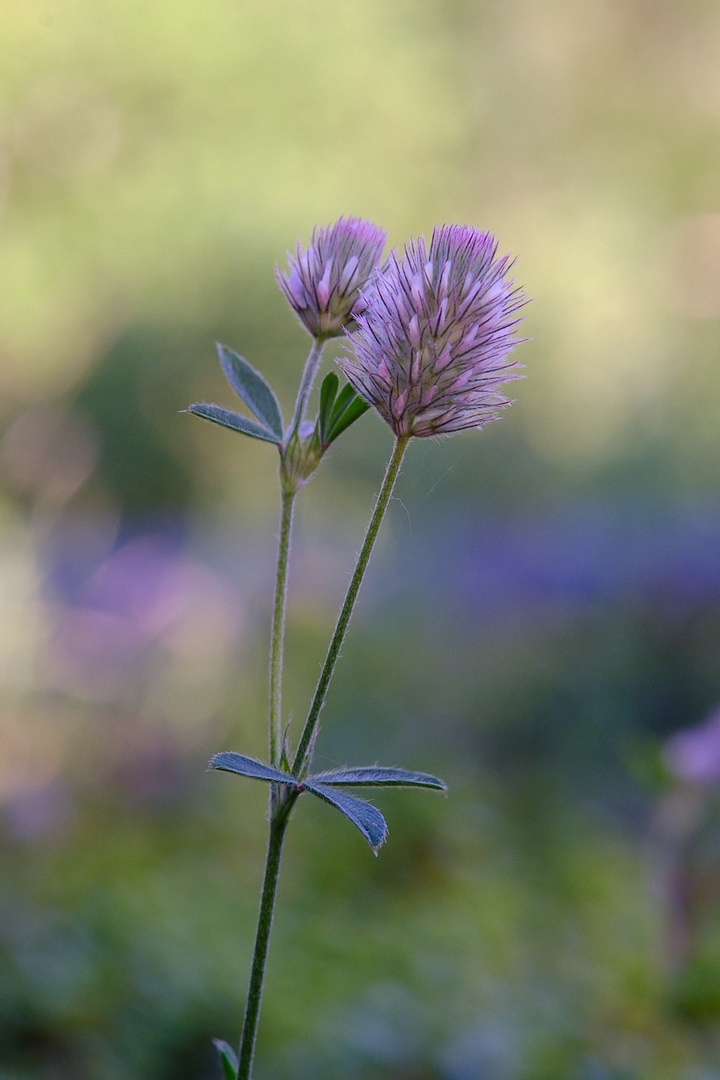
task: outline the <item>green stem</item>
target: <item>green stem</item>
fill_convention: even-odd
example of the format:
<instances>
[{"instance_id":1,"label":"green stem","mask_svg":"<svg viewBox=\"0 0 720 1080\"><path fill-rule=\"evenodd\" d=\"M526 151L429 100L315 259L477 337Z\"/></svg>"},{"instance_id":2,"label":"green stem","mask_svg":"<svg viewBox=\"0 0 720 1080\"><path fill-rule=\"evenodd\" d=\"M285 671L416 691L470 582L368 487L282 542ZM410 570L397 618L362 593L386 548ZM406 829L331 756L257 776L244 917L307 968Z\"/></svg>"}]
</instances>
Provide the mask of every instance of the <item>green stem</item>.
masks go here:
<instances>
[{"instance_id":1,"label":"green stem","mask_svg":"<svg viewBox=\"0 0 720 1080\"><path fill-rule=\"evenodd\" d=\"M238 1056L239 1060L237 1080L250 1080L284 839L292 808L299 795L299 790L278 793L272 784L270 800L270 826L265 870L248 993ZM397 438L333 636L293 764L294 773L307 766L311 754L320 714L366 568L397 478L409 437ZM272 764L278 764L281 748L281 699L284 631L287 587L287 571L296 492L283 491L275 598L273 613L270 655L270 751ZM288 439L298 432L325 342L315 341L305 366Z\"/></svg>"},{"instance_id":2,"label":"green stem","mask_svg":"<svg viewBox=\"0 0 720 1080\"><path fill-rule=\"evenodd\" d=\"M289 430L287 442L297 433L303 420L306 406L320 362L325 345L325 339L314 339L311 349L306 362L296 400L295 407Z\"/></svg>"},{"instance_id":3,"label":"green stem","mask_svg":"<svg viewBox=\"0 0 720 1080\"><path fill-rule=\"evenodd\" d=\"M291 792L271 818L266 863L250 980L239 1051L238 1080L250 1080L265 973L269 942L279 875L284 837L292 807L297 797L297 793Z\"/></svg>"},{"instance_id":4,"label":"green stem","mask_svg":"<svg viewBox=\"0 0 720 1080\"><path fill-rule=\"evenodd\" d=\"M273 765L279 765L282 749L282 688L283 654L287 592L287 577L293 519L294 504L297 491L287 490L283 485L275 593L271 632L269 684L269 738L270 760ZM306 361L296 399L293 416L284 446L281 450L281 474L286 450L292 438L296 435L303 418L307 402L322 355L325 340L315 339Z\"/></svg>"},{"instance_id":5,"label":"green stem","mask_svg":"<svg viewBox=\"0 0 720 1080\"><path fill-rule=\"evenodd\" d=\"M270 801L270 828L265 870L249 987L239 1051L238 1080L250 1080L268 951L284 838L291 810L297 797L296 791L281 795L271 784ZM271 632L269 686L269 739L271 764L279 766L282 750L282 688L283 654L287 589L287 578L296 491L287 491L283 486L275 593ZM292 420L284 446L281 450L281 471L284 451L289 442L298 432L324 348L325 340L314 340L303 371Z\"/></svg>"},{"instance_id":6,"label":"green stem","mask_svg":"<svg viewBox=\"0 0 720 1080\"><path fill-rule=\"evenodd\" d=\"M397 437L365 536L348 589L328 650L310 709L292 765L292 771L297 776L303 776L309 764L319 721L319 717L350 620L361 584L385 513L392 493L410 436Z\"/></svg>"},{"instance_id":7,"label":"green stem","mask_svg":"<svg viewBox=\"0 0 720 1080\"><path fill-rule=\"evenodd\" d=\"M271 632L269 685L269 733L270 763L278 767L282 750L282 687L283 653L287 588L287 576L294 507L296 492L284 492L282 497L276 583Z\"/></svg>"}]
</instances>

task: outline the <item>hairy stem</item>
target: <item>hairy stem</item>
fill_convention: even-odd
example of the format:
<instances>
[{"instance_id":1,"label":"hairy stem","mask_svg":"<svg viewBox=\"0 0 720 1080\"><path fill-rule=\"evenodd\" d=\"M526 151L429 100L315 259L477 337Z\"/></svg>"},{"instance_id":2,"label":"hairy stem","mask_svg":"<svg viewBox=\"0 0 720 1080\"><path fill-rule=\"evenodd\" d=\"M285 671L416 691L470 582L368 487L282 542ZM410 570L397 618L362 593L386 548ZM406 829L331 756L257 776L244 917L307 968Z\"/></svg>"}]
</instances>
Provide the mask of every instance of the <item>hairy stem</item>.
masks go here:
<instances>
[{"instance_id":1,"label":"hairy stem","mask_svg":"<svg viewBox=\"0 0 720 1080\"><path fill-rule=\"evenodd\" d=\"M296 792L282 795L271 784L270 801L270 828L264 877L249 986L239 1051L238 1080L250 1080L265 972L284 838L291 809L297 796ZM269 737L270 761L275 766L279 766L282 750L282 677L288 568L296 491L282 489L282 496L275 592L271 631L269 677ZM314 340L305 365L285 446L298 433L325 344L324 340Z\"/></svg>"},{"instance_id":2,"label":"hairy stem","mask_svg":"<svg viewBox=\"0 0 720 1080\"><path fill-rule=\"evenodd\" d=\"M296 400L293 416L290 424L288 440L298 433L303 420L306 406L320 362L325 345L325 339L315 339L312 346L306 362Z\"/></svg>"},{"instance_id":3,"label":"hairy stem","mask_svg":"<svg viewBox=\"0 0 720 1080\"><path fill-rule=\"evenodd\" d=\"M397 437L385 474L346 595L329 647L309 712L292 765L292 771L297 776L304 776L309 764L320 715L353 611L359 590L396 481L410 436Z\"/></svg>"},{"instance_id":4,"label":"hairy stem","mask_svg":"<svg viewBox=\"0 0 720 1080\"><path fill-rule=\"evenodd\" d=\"M269 681L269 738L270 760L275 767L279 764L282 751L282 678L288 567L291 543L294 504L297 491L287 490L283 486L275 592L271 632ZM325 344L324 340L315 339L306 361L296 399L293 416L284 446L281 450L281 462L289 442L297 433L303 418L307 402L322 355Z\"/></svg>"},{"instance_id":5,"label":"hairy stem","mask_svg":"<svg viewBox=\"0 0 720 1080\"><path fill-rule=\"evenodd\" d=\"M269 733L270 763L275 766L279 765L282 748L282 682L284 637L287 588L287 576L294 507L296 492L283 492L282 497L275 593L272 622L270 653L269 694Z\"/></svg>"},{"instance_id":6,"label":"hairy stem","mask_svg":"<svg viewBox=\"0 0 720 1080\"><path fill-rule=\"evenodd\" d=\"M296 793L290 793L271 818L265 870L249 986L239 1051L238 1080L250 1080L254 1053L265 972L284 838L291 810L297 797Z\"/></svg>"}]
</instances>

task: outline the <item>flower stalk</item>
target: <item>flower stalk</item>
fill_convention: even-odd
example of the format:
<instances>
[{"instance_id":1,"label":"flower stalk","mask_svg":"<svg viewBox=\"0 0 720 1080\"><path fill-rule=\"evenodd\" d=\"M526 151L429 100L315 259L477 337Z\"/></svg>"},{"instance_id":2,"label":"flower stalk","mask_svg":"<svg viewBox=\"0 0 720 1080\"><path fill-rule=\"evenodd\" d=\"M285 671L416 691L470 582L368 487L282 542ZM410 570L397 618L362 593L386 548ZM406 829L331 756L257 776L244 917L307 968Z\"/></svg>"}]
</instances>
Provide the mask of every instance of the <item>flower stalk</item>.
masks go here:
<instances>
[{"instance_id":1,"label":"flower stalk","mask_svg":"<svg viewBox=\"0 0 720 1080\"><path fill-rule=\"evenodd\" d=\"M311 760L321 712L366 570L399 473L410 437L401 437L396 440L355 567L336 625L292 766L292 772L300 779L306 774ZM270 803L270 826L266 863L247 1000L239 1054L238 1080L249 1080L252 1064L284 838L291 810L300 790L291 790L280 796L272 785ZM283 497L283 508L275 610L273 620L273 663L271 667L271 716L279 717L283 630L287 564L294 495ZM272 747L279 745L276 733L271 744L271 761L277 764ZM277 697L276 706L272 700L273 691Z\"/></svg>"},{"instance_id":2,"label":"flower stalk","mask_svg":"<svg viewBox=\"0 0 720 1080\"><path fill-rule=\"evenodd\" d=\"M294 448L290 444L298 440L306 406L323 353L326 340L317 338L313 342L305 364L294 408L293 416L284 445L280 447L281 509L275 589L271 631L269 685L269 746L270 760L273 765L279 765L282 752L282 681L285 626L287 599L287 580L291 543L295 501L300 484L288 478L288 460Z\"/></svg>"},{"instance_id":3,"label":"flower stalk","mask_svg":"<svg viewBox=\"0 0 720 1080\"><path fill-rule=\"evenodd\" d=\"M287 579L296 492L284 492L282 494L275 591L272 620L270 651L269 694L269 742L270 762L277 767L282 751L282 681L284 642L287 596Z\"/></svg>"},{"instance_id":4,"label":"flower stalk","mask_svg":"<svg viewBox=\"0 0 720 1080\"><path fill-rule=\"evenodd\" d=\"M293 760L292 771L298 777L305 776L311 760L321 712L353 611L360 587L376 540L395 485L409 440L409 436L396 437L394 446L356 564L335 628L302 734Z\"/></svg>"},{"instance_id":5,"label":"flower stalk","mask_svg":"<svg viewBox=\"0 0 720 1080\"><path fill-rule=\"evenodd\" d=\"M327 338L315 338L306 362L296 400L293 416L289 427L288 440L298 436L303 422L308 399L310 396Z\"/></svg>"}]
</instances>

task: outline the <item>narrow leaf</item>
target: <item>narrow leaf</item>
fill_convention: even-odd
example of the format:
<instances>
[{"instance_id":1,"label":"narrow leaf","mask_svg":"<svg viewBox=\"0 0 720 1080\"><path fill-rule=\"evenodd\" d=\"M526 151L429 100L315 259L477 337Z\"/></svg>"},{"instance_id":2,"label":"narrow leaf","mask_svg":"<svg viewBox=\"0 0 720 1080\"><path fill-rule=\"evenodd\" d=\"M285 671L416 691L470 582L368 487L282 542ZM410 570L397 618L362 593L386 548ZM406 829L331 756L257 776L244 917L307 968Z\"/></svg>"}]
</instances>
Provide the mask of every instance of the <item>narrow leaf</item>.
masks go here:
<instances>
[{"instance_id":1,"label":"narrow leaf","mask_svg":"<svg viewBox=\"0 0 720 1080\"><path fill-rule=\"evenodd\" d=\"M373 806L365 801L334 789L321 783L310 782L306 779L303 783L304 788L335 807L343 813L359 830L369 843L375 854L387 837L387 826L383 815Z\"/></svg>"},{"instance_id":2,"label":"narrow leaf","mask_svg":"<svg viewBox=\"0 0 720 1080\"><path fill-rule=\"evenodd\" d=\"M218 1052L222 1067L224 1080L237 1080L238 1068L238 1059L233 1049L225 1041L218 1039L213 1039L213 1042Z\"/></svg>"},{"instance_id":3,"label":"narrow leaf","mask_svg":"<svg viewBox=\"0 0 720 1080\"><path fill-rule=\"evenodd\" d=\"M278 445L282 442L282 435L279 439L272 431L237 413L213 404L196 403L189 406L187 411L202 418L258 439Z\"/></svg>"},{"instance_id":4,"label":"narrow leaf","mask_svg":"<svg viewBox=\"0 0 720 1080\"><path fill-rule=\"evenodd\" d=\"M320 393L320 403L318 417L318 424L320 439L321 443L326 444L326 436L331 424L331 416L339 383L338 375L333 372L329 372L326 376L322 383Z\"/></svg>"},{"instance_id":5,"label":"narrow leaf","mask_svg":"<svg viewBox=\"0 0 720 1080\"><path fill-rule=\"evenodd\" d=\"M217 348L223 370L233 388L258 419L264 427L268 428L276 438L276 442L282 442L283 434L283 422L280 408L276 395L262 375L258 372L241 356L231 349L218 343Z\"/></svg>"},{"instance_id":6,"label":"narrow leaf","mask_svg":"<svg viewBox=\"0 0 720 1080\"><path fill-rule=\"evenodd\" d=\"M256 759L234 752L222 752L214 755L209 764L209 768L236 773L236 774L272 782L291 784L297 784L296 778L290 774L283 772Z\"/></svg>"},{"instance_id":7,"label":"narrow leaf","mask_svg":"<svg viewBox=\"0 0 720 1080\"><path fill-rule=\"evenodd\" d=\"M356 395L356 392L350 383L346 383L335 401L333 410L332 419L333 423L335 423Z\"/></svg>"},{"instance_id":8,"label":"narrow leaf","mask_svg":"<svg viewBox=\"0 0 720 1080\"><path fill-rule=\"evenodd\" d=\"M369 409L370 405L357 395L354 400L347 406L343 412L332 425L326 441L328 444L332 442Z\"/></svg>"},{"instance_id":9,"label":"narrow leaf","mask_svg":"<svg viewBox=\"0 0 720 1080\"><path fill-rule=\"evenodd\" d=\"M372 786L381 787L406 786L428 788L445 792L448 786L440 779L428 774L391 767L349 767L331 770L308 777L307 782L317 782L327 785Z\"/></svg>"}]
</instances>

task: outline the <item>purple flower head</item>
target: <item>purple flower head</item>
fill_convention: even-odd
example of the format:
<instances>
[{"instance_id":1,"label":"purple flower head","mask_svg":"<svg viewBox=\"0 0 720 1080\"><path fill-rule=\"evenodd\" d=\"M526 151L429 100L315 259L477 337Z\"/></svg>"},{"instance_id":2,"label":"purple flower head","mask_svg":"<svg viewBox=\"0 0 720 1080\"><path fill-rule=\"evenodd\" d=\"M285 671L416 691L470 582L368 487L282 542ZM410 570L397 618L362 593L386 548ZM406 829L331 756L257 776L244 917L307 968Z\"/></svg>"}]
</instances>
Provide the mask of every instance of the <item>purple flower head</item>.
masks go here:
<instances>
[{"instance_id":1,"label":"purple flower head","mask_svg":"<svg viewBox=\"0 0 720 1080\"><path fill-rule=\"evenodd\" d=\"M691 728L676 733L666 742L664 750L664 760L670 771L678 780L700 786L716 784L720 781L720 708L717 708L706 721Z\"/></svg>"},{"instance_id":2,"label":"purple flower head","mask_svg":"<svg viewBox=\"0 0 720 1080\"><path fill-rule=\"evenodd\" d=\"M352 217L342 218L326 228L314 228L309 248L304 252L298 242L295 260L288 253L289 275L276 268L276 278L288 301L309 333L319 339L342 335L363 307L360 292L380 260L387 238L387 233L369 222Z\"/></svg>"},{"instance_id":3,"label":"purple flower head","mask_svg":"<svg viewBox=\"0 0 720 1080\"><path fill-rule=\"evenodd\" d=\"M363 293L365 308L357 317L358 328L348 340L353 355L341 358L338 363L357 392L374 406L399 437L442 435L482 425L498 417L498 409L511 403L497 391L503 383L520 377L518 365L507 358L518 341L514 331L522 319L515 314L527 299L506 275L512 263L509 256L497 258L497 242L494 235L465 226L449 225L434 229L428 252L424 237L408 244L401 259L393 253L386 267L375 275Z\"/></svg>"}]
</instances>

